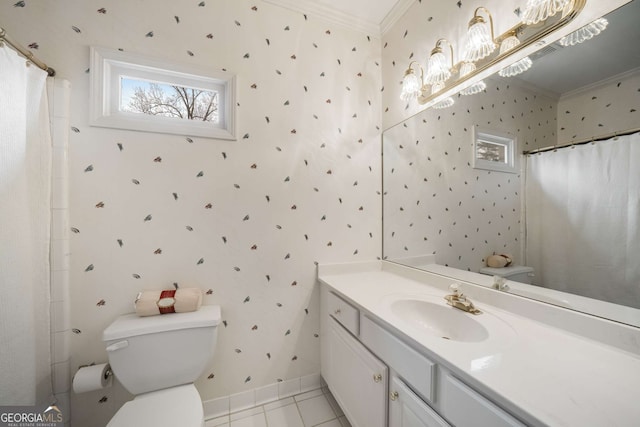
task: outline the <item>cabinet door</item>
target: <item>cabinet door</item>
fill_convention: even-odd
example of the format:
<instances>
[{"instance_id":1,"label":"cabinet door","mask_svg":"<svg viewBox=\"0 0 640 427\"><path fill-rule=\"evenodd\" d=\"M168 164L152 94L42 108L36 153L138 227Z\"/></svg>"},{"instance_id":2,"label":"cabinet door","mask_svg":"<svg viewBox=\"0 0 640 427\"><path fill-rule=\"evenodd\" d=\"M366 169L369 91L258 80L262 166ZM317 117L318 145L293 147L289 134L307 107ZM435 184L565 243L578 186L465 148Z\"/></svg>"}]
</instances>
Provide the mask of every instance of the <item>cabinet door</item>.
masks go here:
<instances>
[{"instance_id":1,"label":"cabinet door","mask_svg":"<svg viewBox=\"0 0 640 427\"><path fill-rule=\"evenodd\" d=\"M387 427L387 394L388 368L334 320L330 319L329 335L328 339L331 370L330 378L326 379L332 393L353 427Z\"/></svg>"},{"instance_id":2,"label":"cabinet door","mask_svg":"<svg viewBox=\"0 0 640 427\"><path fill-rule=\"evenodd\" d=\"M459 380L454 377L450 374L445 374L441 376L442 392L442 399L440 399L440 410L443 416L450 422L458 427L471 427L480 426L503 427L526 427L521 423L503 410Z\"/></svg>"},{"instance_id":3,"label":"cabinet door","mask_svg":"<svg viewBox=\"0 0 640 427\"><path fill-rule=\"evenodd\" d=\"M389 389L390 389L389 414L389 427L449 427L449 424L444 420L431 408L406 386L396 375L391 377Z\"/></svg>"}]
</instances>

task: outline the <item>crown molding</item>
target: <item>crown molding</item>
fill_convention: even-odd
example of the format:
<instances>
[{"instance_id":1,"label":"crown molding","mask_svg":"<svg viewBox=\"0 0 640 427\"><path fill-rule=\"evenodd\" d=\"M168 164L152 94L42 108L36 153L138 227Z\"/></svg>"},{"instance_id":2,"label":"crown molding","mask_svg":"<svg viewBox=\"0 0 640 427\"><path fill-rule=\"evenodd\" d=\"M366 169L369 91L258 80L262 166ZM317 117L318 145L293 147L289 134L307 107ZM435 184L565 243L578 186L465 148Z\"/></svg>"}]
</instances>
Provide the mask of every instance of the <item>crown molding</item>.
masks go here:
<instances>
[{"instance_id":1,"label":"crown molding","mask_svg":"<svg viewBox=\"0 0 640 427\"><path fill-rule=\"evenodd\" d=\"M300 13L312 16L330 23L378 37L389 29L406 11L416 0L398 0L397 2L381 23L372 22L334 9L312 0L262 0L265 2L291 10Z\"/></svg>"},{"instance_id":2,"label":"crown molding","mask_svg":"<svg viewBox=\"0 0 640 427\"><path fill-rule=\"evenodd\" d=\"M262 0L268 3L278 6L300 13L312 16L330 23L368 34L377 35L381 34L379 25L331 8L315 2L311 0Z\"/></svg>"},{"instance_id":3,"label":"crown molding","mask_svg":"<svg viewBox=\"0 0 640 427\"><path fill-rule=\"evenodd\" d=\"M640 74L640 67L637 67L626 71L606 78L586 85L584 86L565 93L560 96L560 100L565 100L565 99L573 97L587 93L599 88L610 84L617 83L621 80L624 80Z\"/></svg>"},{"instance_id":4,"label":"crown molding","mask_svg":"<svg viewBox=\"0 0 640 427\"><path fill-rule=\"evenodd\" d=\"M394 6L385 17L380 24L380 31L381 35L385 35L393 26L408 10L415 2L417 0L398 0Z\"/></svg>"}]
</instances>

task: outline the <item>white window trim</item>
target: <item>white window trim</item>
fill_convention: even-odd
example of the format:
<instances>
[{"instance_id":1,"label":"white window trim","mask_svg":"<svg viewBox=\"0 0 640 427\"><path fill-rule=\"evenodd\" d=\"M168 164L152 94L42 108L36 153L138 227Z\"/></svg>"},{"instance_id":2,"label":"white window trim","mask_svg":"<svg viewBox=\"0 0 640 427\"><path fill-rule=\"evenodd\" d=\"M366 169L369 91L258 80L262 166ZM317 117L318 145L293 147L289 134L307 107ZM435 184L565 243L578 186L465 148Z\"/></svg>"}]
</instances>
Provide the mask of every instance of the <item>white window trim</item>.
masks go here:
<instances>
[{"instance_id":1,"label":"white window trim","mask_svg":"<svg viewBox=\"0 0 640 427\"><path fill-rule=\"evenodd\" d=\"M518 169L516 153L517 145L517 137L507 132L484 128L476 125L473 128L473 147L472 164L473 168L487 170L511 173L517 173ZM477 158L477 147L478 141L483 141L502 145L506 147L507 153L507 162L503 163Z\"/></svg>"},{"instance_id":2,"label":"white window trim","mask_svg":"<svg viewBox=\"0 0 640 427\"><path fill-rule=\"evenodd\" d=\"M236 119L236 76L226 72L202 70L195 67L172 64L132 53L98 47L91 47L90 125L95 126L149 132L164 133L198 137L232 140L237 140ZM120 87L120 77L137 78L143 80L160 81L180 86L201 88L207 90L215 90L220 93L219 106L219 123L170 118L123 111L119 111Z\"/></svg>"}]
</instances>

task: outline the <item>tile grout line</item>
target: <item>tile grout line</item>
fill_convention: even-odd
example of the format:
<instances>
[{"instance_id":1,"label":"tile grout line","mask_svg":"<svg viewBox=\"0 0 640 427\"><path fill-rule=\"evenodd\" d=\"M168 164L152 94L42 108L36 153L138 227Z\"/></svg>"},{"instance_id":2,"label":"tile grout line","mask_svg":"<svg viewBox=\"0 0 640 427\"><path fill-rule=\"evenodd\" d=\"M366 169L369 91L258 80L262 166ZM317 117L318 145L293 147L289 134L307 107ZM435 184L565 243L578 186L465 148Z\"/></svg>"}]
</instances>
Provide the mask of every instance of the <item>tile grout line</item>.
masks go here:
<instances>
[{"instance_id":1,"label":"tile grout line","mask_svg":"<svg viewBox=\"0 0 640 427\"><path fill-rule=\"evenodd\" d=\"M257 405L252 408L248 408L243 410L230 413L222 417L227 417L229 427L235 422L247 418L255 416L261 413L263 417L266 427L270 427L269 418L268 420L266 406L270 403L274 403L279 401L283 401L290 398L292 402L284 405L276 407L270 410L273 411L291 406L292 404L295 405L296 410L303 427L316 427L335 420L341 425L340 416L329 400L327 396L330 393L323 387L319 387L319 388L311 390L267 403L267 404ZM327 401L332 412L333 417L317 424L307 426L298 403L318 397L324 397ZM231 416L234 414L251 411L252 409L257 413L233 420ZM316 390L320 390L320 394L300 400L296 398ZM273 426L276 427L282 427L280 426ZM259 408L256 412L255 410Z\"/></svg>"}]
</instances>

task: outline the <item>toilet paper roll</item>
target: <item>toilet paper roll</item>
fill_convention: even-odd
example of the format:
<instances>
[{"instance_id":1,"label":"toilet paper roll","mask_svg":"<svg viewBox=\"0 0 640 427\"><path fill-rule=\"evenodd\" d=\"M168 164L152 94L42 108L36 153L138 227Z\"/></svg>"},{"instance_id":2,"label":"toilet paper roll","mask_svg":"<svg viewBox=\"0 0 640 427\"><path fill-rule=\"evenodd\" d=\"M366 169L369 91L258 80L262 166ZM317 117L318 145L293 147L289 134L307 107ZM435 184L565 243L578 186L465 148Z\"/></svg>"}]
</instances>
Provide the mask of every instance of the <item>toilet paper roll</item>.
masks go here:
<instances>
[{"instance_id":1,"label":"toilet paper roll","mask_svg":"<svg viewBox=\"0 0 640 427\"><path fill-rule=\"evenodd\" d=\"M75 393L82 393L107 388L111 386L112 382L112 376L111 369L108 363L100 364L82 367L77 371L73 378L73 389Z\"/></svg>"}]
</instances>

